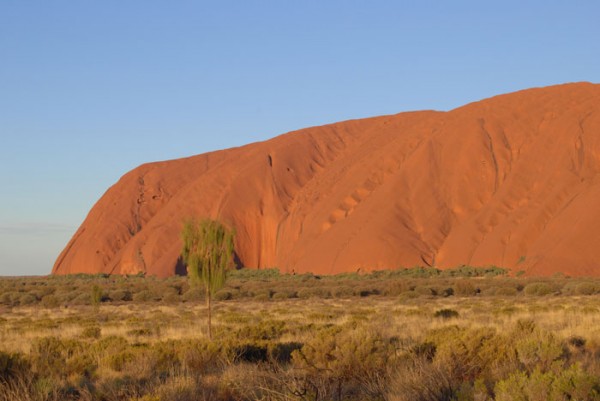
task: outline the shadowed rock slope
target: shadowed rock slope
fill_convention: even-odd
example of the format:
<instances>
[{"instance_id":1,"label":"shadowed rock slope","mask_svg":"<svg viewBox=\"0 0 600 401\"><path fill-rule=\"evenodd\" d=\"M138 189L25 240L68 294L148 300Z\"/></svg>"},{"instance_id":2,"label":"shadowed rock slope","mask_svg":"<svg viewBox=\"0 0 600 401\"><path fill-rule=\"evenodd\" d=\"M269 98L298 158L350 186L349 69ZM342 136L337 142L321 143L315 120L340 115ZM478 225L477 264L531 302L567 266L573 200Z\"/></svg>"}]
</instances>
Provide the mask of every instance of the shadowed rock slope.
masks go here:
<instances>
[{"instance_id":1,"label":"shadowed rock slope","mask_svg":"<svg viewBox=\"0 0 600 401\"><path fill-rule=\"evenodd\" d=\"M161 276L175 275L181 244L179 235L185 216L214 217L237 229L236 250L241 265L254 268L278 267L283 271L330 273L427 265L445 268L465 264L477 266L497 265L537 276L561 272L573 275L600 275L600 135L600 85L578 83L522 91L476 102L448 112L422 111L350 121L295 131L264 142L177 160L145 164L126 174L102 196L56 261L52 273L146 273Z\"/></svg>"}]
</instances>

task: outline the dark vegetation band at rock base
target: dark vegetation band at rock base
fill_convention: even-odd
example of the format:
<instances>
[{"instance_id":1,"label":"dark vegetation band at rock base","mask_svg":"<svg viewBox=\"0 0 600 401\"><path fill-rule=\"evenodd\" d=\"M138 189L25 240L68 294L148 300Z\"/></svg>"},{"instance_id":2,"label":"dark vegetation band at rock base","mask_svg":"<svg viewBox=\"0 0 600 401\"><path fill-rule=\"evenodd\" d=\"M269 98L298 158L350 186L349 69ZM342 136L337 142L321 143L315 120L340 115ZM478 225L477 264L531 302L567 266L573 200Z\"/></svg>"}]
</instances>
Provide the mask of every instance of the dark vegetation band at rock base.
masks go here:
<instances>
[{"instance_id":1,"label":"dark vegetation band at rock base","mask_svg":"<svg viewBox=\"0 0 600 401\"><path fill-rule=\"evenodd\" d=\"M587 295L600 294L600 279L574 278L559 274L550 278L510 277L506 269L495 267L479 267L463 266L455 269L443 270L427 267L420 267L364 273L345 273L321 276L310 273L300 274L282 274L276 269L247 269L233 270L228 273L228 279L223 288L215 293L214 298L218 301L241 299L250 299L261 301L289 299L366 297L372 295L397 296L404 298L466 296L540 296L553 294L576 295ZM205 288L191 286L187 277L176 276L164 279L141 275L77 274L36 278L6 278L1 280L0 305L13 306L40 305L46 307L108 303L149 302L174 303L204 300ZM465 280L468 278L494 278L494 280Z\"/></svg>"}]
</instances>

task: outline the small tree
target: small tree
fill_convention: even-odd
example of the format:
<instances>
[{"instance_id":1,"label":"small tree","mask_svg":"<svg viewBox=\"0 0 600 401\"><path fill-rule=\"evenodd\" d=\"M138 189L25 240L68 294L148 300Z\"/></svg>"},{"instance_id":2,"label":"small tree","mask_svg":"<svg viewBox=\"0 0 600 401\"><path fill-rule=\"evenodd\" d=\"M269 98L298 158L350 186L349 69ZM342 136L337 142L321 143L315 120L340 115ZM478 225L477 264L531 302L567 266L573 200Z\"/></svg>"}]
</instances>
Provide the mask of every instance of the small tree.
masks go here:
<instances>
[{"instance_id":1,"label":"small tree","mask_svg":"<svg viewBox=\"0 0 600 401\"><path fill-rule=\"evenodd\" d=\"M183 260L187 266L188 275L193 285L204 285L208 312L208 337L212 340L211 317L211 298L225 283L227 270L232 264L232 259L234 248L234 232L217 221L207 219L199 221L190 219L184 222L182 233L183 244L182 255Z\"/></svg>"}]
</instances>

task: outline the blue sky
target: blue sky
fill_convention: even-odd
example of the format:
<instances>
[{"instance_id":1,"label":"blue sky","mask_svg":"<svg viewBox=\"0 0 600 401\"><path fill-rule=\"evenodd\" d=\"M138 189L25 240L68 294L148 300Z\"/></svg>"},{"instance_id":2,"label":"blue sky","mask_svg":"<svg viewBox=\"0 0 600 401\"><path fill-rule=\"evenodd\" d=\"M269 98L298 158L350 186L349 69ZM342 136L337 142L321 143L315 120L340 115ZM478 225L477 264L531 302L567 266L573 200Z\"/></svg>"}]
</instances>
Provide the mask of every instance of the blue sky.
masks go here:
<instances>
[{"instance_id":1,"label":"blue sky","mask_svg":"<svg viewBox=\"0 0 600 401\"><path fill-rule=\"evenodd\" d=\"M155 1L151 0L53 1L2 0L0 10L0 275L48 274L56 258L96 200L127 171L144 162L176 158L266 139L288 131L342 120L423 109L446 110L494 95L531 87L578 81L600 82L600 3L595 1L311 1Z\"/></svg>"}]
</instances>

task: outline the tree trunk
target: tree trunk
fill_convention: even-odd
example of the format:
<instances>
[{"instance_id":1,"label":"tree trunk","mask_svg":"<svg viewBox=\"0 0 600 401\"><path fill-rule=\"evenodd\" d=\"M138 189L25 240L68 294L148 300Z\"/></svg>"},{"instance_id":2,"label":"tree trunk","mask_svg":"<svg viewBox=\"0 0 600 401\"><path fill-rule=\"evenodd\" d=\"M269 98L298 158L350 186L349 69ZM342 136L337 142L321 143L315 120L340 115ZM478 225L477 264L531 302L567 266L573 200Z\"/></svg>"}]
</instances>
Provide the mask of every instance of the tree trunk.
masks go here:
<instances>
[{"instance_id":1,"label":"tree trunk","mask_svg":"<svg viewBox=\"0 0 600 401\"><path fill-rule=\"evenodd\" d=\"M210 341L212 341L212 337L211 316L211 294L207 284L206 289L206 299L207 303L208 321L208 337Z\"/></svg>"}]
</instances>

